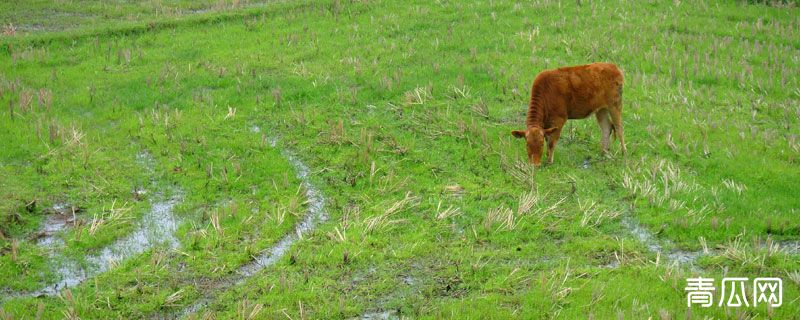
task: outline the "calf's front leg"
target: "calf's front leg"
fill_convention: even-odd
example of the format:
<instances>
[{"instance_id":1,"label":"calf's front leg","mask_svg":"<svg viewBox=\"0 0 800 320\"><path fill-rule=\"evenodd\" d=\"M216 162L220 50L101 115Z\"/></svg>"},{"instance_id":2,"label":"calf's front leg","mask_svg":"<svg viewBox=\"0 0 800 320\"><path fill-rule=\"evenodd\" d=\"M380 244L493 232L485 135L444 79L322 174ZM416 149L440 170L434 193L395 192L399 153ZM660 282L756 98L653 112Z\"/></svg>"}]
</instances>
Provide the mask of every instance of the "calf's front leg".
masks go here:
<instances>
[{"instance_id":1,"label":"calf's front leg","mask_svg":"<svg viewBox=\"0 0 800 320\"><path fill-rule=\"evenodd\" d=\"M557 126L555 130L546 135L546 139L548 143L547 156L547 163L552 165L554 157L554 150L557 142L560 136L560 133L563 126L563 122Z\"/></svg>"}]
</instances>

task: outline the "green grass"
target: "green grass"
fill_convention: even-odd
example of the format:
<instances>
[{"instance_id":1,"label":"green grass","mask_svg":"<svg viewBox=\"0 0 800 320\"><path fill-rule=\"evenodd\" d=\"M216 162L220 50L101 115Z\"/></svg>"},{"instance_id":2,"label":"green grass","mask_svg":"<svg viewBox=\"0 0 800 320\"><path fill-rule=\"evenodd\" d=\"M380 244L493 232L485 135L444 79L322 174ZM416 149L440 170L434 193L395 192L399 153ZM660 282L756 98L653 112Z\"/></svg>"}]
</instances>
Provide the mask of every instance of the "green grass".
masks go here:
<instances>
[{"instance_id":1,"label":"green grass","mask_svg":"<svg viewBox=\"0 0 800 320\"><path fill-rule=\"evenodd\" d=\"M38 33L60 31L83 32L106 28L113 28L127 24L135 24L145 22L150 24L169 19L174 19L196 14L216 13L244 8L263 6L266 1L248 0L215 1L211 0L195 1L180 0L138 1L125 1L103 2L80 0L59 0L53 1L39 0L25 2L24 6L18 3L6 2L0 5L1 12L0 17L7 31L28 35Z\"/></svg>"},{"instance_id":2,"label":"green grass","mask_svg":"<svg viewBox=\"0 0 800 320\"><path fill-rule=\"evenodd\" d=\"M685 278L696 274L721 279L724 274L749 277L775 276L784 278L784 305L778 308L692 308L692 317L795 317L800 311L798 277L800 256L768 251L754 243L769 237L777 241L800 239L800 169L800 118L798 8L739 3L612 2L427 2L289 2L193 15L187 11L216 3L151 2L98 5L70 1L4 5L2 19L17 25L39 25L44 18L26 13L51 8L80 15L57 15L46 23L64 31L20 33L0 39L0 289L32 291L56 280L46 252L32 238L45 217L45 209L61 201L82 207L77 226L66 230L64 255L79 260L131 232L150 203L133 192L181 190L179 249L154 248L71 290L61 298L17 298L5 302L2 311L16 318L31 317L40 307L46 317L137 318L172 314L210 292L216 297L205 311L221 318L243 317L257 309L262 318L352 318L368 312L387 310L411 318L677 318L687 316ZM508 133L523 126L530 83L540 70L597 61L615 62L626 74L623 115L629 154L623 157L615 143L608 159L599 155L599 130L593 119L569 121L556 151L554 164L533 171L525 162L524 144ZM311 181L323 190L330 219L297 242L277 264L225 292L215 292L213 284L292 231L307 204L292 165L280 153L288 148L312 169ZM666 250L701 250L704 241L712 254L699 260L699 271L666 263L624 228L623 216L638 222L655 234ZM89 234L92 218L102 216L115 201L131 209ZM156 160L152 171L135 159L145 150ZM161 7L184 8L181 14L165 14ZM96 27L70 27L96 20ZM269 146L269 137L278 137L278 147ZM606 267L619 258L619 268Z\"/></svg>"}]
</instances>

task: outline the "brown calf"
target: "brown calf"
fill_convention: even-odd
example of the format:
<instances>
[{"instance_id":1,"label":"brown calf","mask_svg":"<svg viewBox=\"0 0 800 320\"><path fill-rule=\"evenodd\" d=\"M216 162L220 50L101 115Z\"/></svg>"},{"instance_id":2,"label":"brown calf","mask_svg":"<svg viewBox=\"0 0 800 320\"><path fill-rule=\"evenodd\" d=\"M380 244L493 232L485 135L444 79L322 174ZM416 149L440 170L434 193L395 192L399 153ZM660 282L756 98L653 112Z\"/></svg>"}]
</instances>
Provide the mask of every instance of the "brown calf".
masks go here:
<instances>
[{"instance_id":1,"label":"brown calf","mask_svg":"<svg viewBox=\"0 0 800 320\"><path fill-rule=\"evenodd\" d=\"M594 63L585 65L546 70L538 74L533 84L526 122L527 129L523 131L517 130L512 131L513 137L526 138L528 158L535 165L540 165L543 145L546 138L548 145L548 163L552 163L554 149L567 119L583 119L594 113L602 132L601 146L603 154L607 153L610 134L615 131L620 143L623 154L626 153L621 117L623 77L622 73L613 63Z\"/></svg>"}]
</instances>

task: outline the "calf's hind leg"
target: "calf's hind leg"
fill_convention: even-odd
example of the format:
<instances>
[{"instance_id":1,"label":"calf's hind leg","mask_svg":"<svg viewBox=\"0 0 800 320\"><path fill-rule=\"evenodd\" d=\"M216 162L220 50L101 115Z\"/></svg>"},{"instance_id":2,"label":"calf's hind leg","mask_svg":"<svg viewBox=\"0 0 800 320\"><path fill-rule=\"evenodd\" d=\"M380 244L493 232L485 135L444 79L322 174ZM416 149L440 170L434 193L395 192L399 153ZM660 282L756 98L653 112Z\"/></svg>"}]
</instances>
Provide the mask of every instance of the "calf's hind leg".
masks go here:
<instances>
[{"instance_id":1,"label":"calf's hind leg","mask_svg":"<svg viewBox=\"0 0 800 320\"><path fill-rule=\"evenodd\" d=\"M612 126L611 122L609 118L609 110L604 108L597 111L595 115L598 123L600 127L602 135L601 138L601 152L607 155L610 136L611 134Z\"/></svg>"},{"instance_id":2,"label":"calf's hind leg","mask_svg":"<svg viewBox=\"0 0 800 320\"><path fill-rule=\"evenodd\" d=\"M611 117L616 135L620 142L621 148L623 154L627 154L626 146L624 140L624 133L621 116L621 104L610 108Z\"/></svg>"}]
</instances>

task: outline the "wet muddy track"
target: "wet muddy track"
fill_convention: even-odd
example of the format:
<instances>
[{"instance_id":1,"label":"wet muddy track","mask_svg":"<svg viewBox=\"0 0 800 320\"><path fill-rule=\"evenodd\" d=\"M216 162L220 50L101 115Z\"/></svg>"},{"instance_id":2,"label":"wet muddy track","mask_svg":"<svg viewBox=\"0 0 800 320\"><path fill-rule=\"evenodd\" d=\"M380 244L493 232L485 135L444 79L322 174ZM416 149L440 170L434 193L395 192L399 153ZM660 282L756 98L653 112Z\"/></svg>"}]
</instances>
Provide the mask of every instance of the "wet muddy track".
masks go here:
<instances>
[{"instance_id":1,"label":"wet muddy track","mask_svg":"<svg viewBox=\"0 0 800 320\"><path fill-rule=\"evenodd\" d=\"M296 224L292 232L283 236L277 243L257 256L250 262L239 267L233 275L222 278L209 285L215 290L205 293L200 299L169 317L177 317L182 318L195 313L212 302L217 295L232 287L242 283L262 270L277 263L291 248L294 243L315 229L318 223L328 220L328 215L324 208L325 198L321 190L311 182L311 172L308 166L304 163L293 153L285 149L281 149L281 154L292 166L304 190L307 206L306 213L301 221ZM266 139L273 148L278 148L278 141L275 137ZM261 132L260 126L252 126L251 131L255 133Z\"/></svg>"},{"instance_id":2,"label":"wet muddy track","mask_svg":"<svg viewBox=\"0 0 800 320\"><path fill-rule=\"evenodd\" d=\"M417 263L412 263L406 267L406 269L393 275L398 282L397 286L391 291L384 295L380 296L377 300L371 301L372 306L357 317L350 319L371 320L376 320L381 319L385 320L392 319L401 319L402 310L398 307L391 307L386 304L393 299L403 299L415 295L422 294L421 291L427 281L421 273L427 271L427 268ZM374 266L369 272L375 272ZM397 269L403 269L401 266Z\"/></svg>"},{"instance_id":3,"label":"wet muddy track","mask_svg":"<svg viewBox=\"0 0 800 320\"><path fill-rule=\"evenodd\" d=\"M86 255L84 263L79 263L64 256L63 249L64 242L57 234L66 228L70 217L63 217L68 214L62 209L70 205L58 204L53 209L56 213L47 218L41 231L44 235L36 244L53 251L50 256L50 261L61 261L53 268L58 280L53 284L32 292L5 292L0 302L13 298L28 297L51 296L56 295L64 289L74 287L95 276L109 270L114 263L120 263L127 259L142 253L156 246L163 245L169 248L176 248L179 244L174 234L180 221L173 215L174 207L181 201L182 195L179 190L174 190L171 197L166 197L162 194L156 194L151 203L151 209L143 215L136 228L131 234L117 240L110 245L103 248L97 253ZM142 152L137 157L138 162L143 165L145 170L152 175L154 161L148 153Z\"/></svg>"},{"instance_id":4,"label":"wet muddy track","mask_svg":"<svg viewBox=\"0 0 800 320\"><path fill-rule=\"evenodd\" d=\"M110 270L112 262L119 263L158 245L163 245L171 249L177 248L179 243L174 234L180 222L173 214L174 207L182 200L181 190L176 190L171 197L166 198L158 193L154 198L161 199L153 201L151 209L142 218L137 229L129 235L116 241L95 254L86 256L85 263L81 264L67 259L53 259L66 261L54 267L59 280L54 284L33 292L13 292L3 293L3 300L24 297L53 296L58 294L64 289L74 287L97 275ZM328 215L324 208L325 199L320 189L310 180L311 170L290 151L282 149L281 153L292 166L305 191L307 207L305 216L294 227L291 233L285 235L271 247L257 256L250 262L239 267L234 274L211 283L206 283L206 287L213 288L213 291L203 293L202 297L176 314L165 316L171 318L192 314L212 302L216 295L236 285L240 284L260 271L276 263L289 251L294 243L316 228L317 224L328 220ZM48 220L42 230L45 236L39 240L39 244L57 251L63 247L63 241L56 235L68 226L62 216ZM152 174L154 161L148 153L137 154L138 161L143 163L148 173ZM267 139L273 148L278 148L277 138ZM256 126L250 129L257 134L261 129ZM61 257L63 253L55 252L53 258Z\"/></svg>"},{"instance_id":5,"label":"wet muddy track","mask_svg":"<svg viewBox=\"0 0 800 320\"><path fill-rule=\"evenodd\" d=\"M131 234L114 242L113 244L102 249L99 253L87 256L85 268L72 261L63 263L57 270L59 281L52 285L37 291L25 294L25 296L48 296L58 294L61 290L79 285L86 280L99 274L108 271L112 263L119 263L129 258L142 253L149 249L159 245L164 245L170 249L178 247L178 242L174 235L179 221L171 214L175 206L180 200L180 195L176 194L172 197L152 203L152 209L143 216L138 228Z\"/></svg>"},{"instance_id":6,"label":"wet muddy track","mask_svg":"<svg viewBox=\"0 0 800 320\"><path fill-rule=\"evenodd\" d=\"M66 229L69 225L74 223L76 213L80 212L81 208L76 207L66 203L60 202L62 203L56 203L52 208L48 209L49 213L43 224L42 228L37 232L35 237L39 246L46 248L56 248L64 244L63 239L59 237L59 233Z\"/></svg>"},{"instance_id":7,"label":"wet muddy track","mask_svg":"<svg viewBox=\"0 0 800 320\"><path fill-rule=\"evenodd\" d=\"M648 229L640 224L632 217L628 215L623 217L622 224L626 230L634 236L650 251L658 255L659 259L663 259L669 264L688 267L691 272L702 272L703 270L696 262L700 257L721 255L723 253L719 249L697 250L697 251L674 249L668 251L664 249L664 245L668 246L672 246L672 242L665 239L660 239ZM796 240L774 241L769 239L752 244L754 249L781 252L790 255L796 255L800 254L800 241ZM619 267L619 261L615 261L605 267L615 268Z\"/></svg>"},{"instance_id":8,"label":"wet muddy track","mask_svg":"<svg viewBox=\"0 0 800 320\"><path fill-rule=\"evenodd\" d=\"M19 292L6 295L0 302L7 298L56 295L63 289L76 286L93 277L110 269L111 261L120 262L156 246L163 245L169 248L177 248L179 243L174 234L180 222L173 214L174 208L181 200L183 194L177 189L170 198L157 193L153 198L151 210L144 214L135 231L126 237L120 239L95 254L87 256L83 267L72 261L61 264L56 271L59 276L59 281L45 288L32 292ZM201 298L176 313L165 317L184 317L195 313L212 303L219 294L242 283L262 270L275 264L290 250L293 244L315 229L319 223L328 220L328 215L325 209L325 198L322 192L311 180L311 169L289 150L281 149L281 154L292 166L305 192L307 207L305 216L294 227L292 232L285 235L272 246L257 256L250 262L239 267L234 274L206 284L207 292L201 292ZM670 263L688 267L693 271L701 270L694 264L697 258L715 253L711 252L676 250L667 251L664 247L672 246L669 240L660 239L637 221L630 214L623 217L621 222L624 228L645 246L650 251L657 254ZM37 241L39 245L57 249L63 245L63 241L54 235L64 229L68 221L63 217L49 217L42 231L46 234ZM397 318L396 311L377 308L362 314L361 319L376 319ZM800 241L785 241L778 243L790 254L797 254L800 249ZM152 172L152 158L144 153L139 155L146 164L147 171ZM273 148L279 148L277 138L267 138ZM250 129L255 133L261 132L260 127L255 126Z\"/></svg>"},{"instance_id":9,"label":"wet muddy track","mask_svg":"<svg viewBox=\"0 0 800 320\"><path fill-rule=\"evenodd\" d=\"M704 253L700 251L695 251L675 250L667 251L662 247L662 242L667 245L671 245L671 242L667 240L660 240L645 227L641 225L631 217L626 216L621 220L624 227L652 252L657 254L661 259L665 259L669 263L675 263L679 265L687 265L694 271L699 270L695 264L695 261Z\"/></svg>"}]
</instances>

